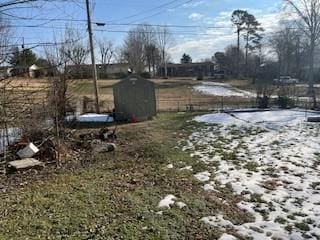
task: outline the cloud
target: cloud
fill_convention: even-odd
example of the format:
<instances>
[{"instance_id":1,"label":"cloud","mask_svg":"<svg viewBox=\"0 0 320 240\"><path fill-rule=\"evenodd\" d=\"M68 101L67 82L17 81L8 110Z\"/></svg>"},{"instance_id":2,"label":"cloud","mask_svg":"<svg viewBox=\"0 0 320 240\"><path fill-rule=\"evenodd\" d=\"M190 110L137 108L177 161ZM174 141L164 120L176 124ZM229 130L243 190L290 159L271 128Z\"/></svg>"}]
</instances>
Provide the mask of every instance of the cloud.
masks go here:
<instances>
[{"instance_id":1,"label":"cloud","mask_svg":"<svg viewBox=\"0 0 320 240\"><path fill-rule=\"evenodd\" d=\"M176 62L178 62L184 52L185 53L190 54L194 61L198 61L202 59L209 58L214 55L215 52L224 50L229 45L236 44L236 39L237 37L230 21L232 11L222 11L215 17L207 17L200 14L201 18L195 12L192 18L190 14L189 18L193 20L202 21L205 30L202 29L194 30L195 36L190 37L190 36L179 39L179 43L169 49L172 59ZM288 15L284 14L284 12L276 12L271 8L267 11L263 11L259 9L248 9L249 12L255 15L258 21L261 22L266 34L280 29L280 24L284 19L288 19ZM209 28L211 27L218 27L216 28Z\"/></svg>"},{"instance_id":2,"label":"cloud","mask_svg":"<svg viewBox=\"0 0 320 240\"><path fill-rule=\"evenodd\" d=\"M204 15L199 13L193 13L189 15L188 18L194 21L198 21L204 18Z\"/></svg>"},{"instance_id":3,"label":"cloud","mask_svg":"<svg viewBox=\"0 0 320 240\"><path fill-rule=\"evenodd\" d=\"M231 43L236 41L236 36L229 35L227 36L219 36L210 38L206 38L198 40L196 39L187 41L177 45L169 49L170 55L171 53L172 59L176 62L178 62L184 52L185 53L190 54L194 61L199 61L202 59L209 58L214 55L215 52L223 50L228 44L225 43Z\"/></svg>"}]
</instances>

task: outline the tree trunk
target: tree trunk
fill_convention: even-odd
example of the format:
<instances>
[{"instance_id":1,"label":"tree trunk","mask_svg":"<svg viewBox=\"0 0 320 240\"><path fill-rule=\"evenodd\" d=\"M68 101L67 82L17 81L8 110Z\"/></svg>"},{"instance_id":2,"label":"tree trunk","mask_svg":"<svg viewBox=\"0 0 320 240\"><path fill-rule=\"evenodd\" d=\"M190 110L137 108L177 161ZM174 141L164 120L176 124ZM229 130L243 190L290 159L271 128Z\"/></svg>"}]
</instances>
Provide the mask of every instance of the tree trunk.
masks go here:
<instances>
[{"instance_id":1,"label":"tree trunk","mask_svg":"<svg viewBox=\"0 0 320 240\"><path fill-rule=\"evenodd\" d=\"M278 67L279 68L278 71L278 79L280 80L281 75L282 63L282 57L279 53Z\"/></svg>"},{"instance_id":2,"label":"tree trunk","mask_svg":"<svg viewBox=\"0 0 320 240\"><path fill-rule=\"evenodd\" d=\"M247 78L248 72L248 54L249 40L249 35L247 32L246 41L246 46L245 61L245 75Z\"/></svg>"},{"instance_id":3,"label":"tree trunk","mask_svg":"<svg viewBox=\"0 0 320 240\"><path fill-rule=\"evenodd\" d=\"M165 57L165 51L163 48L162 53L163 60L164 66L164 78L167 78L168 74L167 67L167 63Z\"/></svg>"},{"instance_id":4,"label":"tree trunk","mask_svg":"<svg viewBox=\"0 0 320 240\"><path fill-rule=\"evenodd\" d=\"M153 73L153 77L156 77L155 60L154 51L152 51L152 63Z\"/></svg>"},{"instance_id":5,"label":"tree trunk","mask_svg":"<svg viewBox=\"0 0 320 240\"><path fill-rule=\"evenodd\" d=\"M311 39L310 48L309 71L308 83L309 87L308 90L308 94L313 100L313 108L316 108L317 106L317 102L314 89L314 55L315 43L315 39L313 38Z\"/></svg>"},{"instance_id":6,"label":"tree trunk","mask_svg":"<svg viewBox=\"0 0 320 240\"><path fill-rule=\"evenodd\" d=\"M236 74L238 78L240 74L240 28L238 28L237 31L237 72Z\"/></svg>"},{"instance_id":7,"label":"tree trunk","mask_svg":"<svg viewBox=\"0 0 320 240\"><path fill-rule=\"evenodd\" d=\"M151 76L151 58L149 54L148 59L148 71Z\"/></svg>"}]
</instances>

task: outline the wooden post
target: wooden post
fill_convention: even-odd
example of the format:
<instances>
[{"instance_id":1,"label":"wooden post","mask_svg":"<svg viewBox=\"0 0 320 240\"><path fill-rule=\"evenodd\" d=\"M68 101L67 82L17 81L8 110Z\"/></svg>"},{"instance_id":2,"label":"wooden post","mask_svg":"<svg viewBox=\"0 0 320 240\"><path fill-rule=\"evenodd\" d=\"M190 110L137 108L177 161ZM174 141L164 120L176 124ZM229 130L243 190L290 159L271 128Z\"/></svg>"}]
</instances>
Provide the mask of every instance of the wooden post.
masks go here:
<instances>
[{"instance_id":1,"label":"wooden post","mask_svg":"<svg viewBox=\"0 0 320 240\"><path fill-rule=\"evenodd\" d=\"M87 19L88 25L89 40L91 56L92 65L93 77L94 88L95 102L96 113L100 113L99 98L98 87L97 76L97 72L95 60L94 46L93 41L93 35L92 31L91 20L90 9L89 0L86 0Z\"/></svg>"}]
</instances>

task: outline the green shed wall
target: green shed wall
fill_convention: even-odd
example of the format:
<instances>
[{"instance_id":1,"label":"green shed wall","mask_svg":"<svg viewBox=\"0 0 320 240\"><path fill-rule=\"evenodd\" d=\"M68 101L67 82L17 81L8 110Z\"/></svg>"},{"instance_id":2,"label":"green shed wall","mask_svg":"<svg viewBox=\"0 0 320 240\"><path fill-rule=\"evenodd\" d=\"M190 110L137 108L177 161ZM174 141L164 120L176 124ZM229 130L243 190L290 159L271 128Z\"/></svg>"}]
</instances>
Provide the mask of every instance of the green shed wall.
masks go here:
<instances>
[{"instance_id":1,"label":"green shed wall","mask_svg":"<svg viewBox=\"0 0 320 240\"><path fill-rule=\"evenodd\" d=\"M151 118L156 115L156 107L155 84L148 80L138 77L130 77L125 79L114 85L113 89L114 97L114 101L116 113L116 119L120 121L130 120L134 117L139 121L147 120Z\"/></svg>"}]
</instances>

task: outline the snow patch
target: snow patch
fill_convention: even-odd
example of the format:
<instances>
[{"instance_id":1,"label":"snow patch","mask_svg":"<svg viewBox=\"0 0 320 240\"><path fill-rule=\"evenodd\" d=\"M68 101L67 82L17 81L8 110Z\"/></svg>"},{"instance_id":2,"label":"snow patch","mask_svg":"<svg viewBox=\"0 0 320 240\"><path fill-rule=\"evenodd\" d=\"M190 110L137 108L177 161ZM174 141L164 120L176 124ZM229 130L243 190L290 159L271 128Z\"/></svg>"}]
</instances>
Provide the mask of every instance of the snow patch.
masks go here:
<instances>
[{"instance_id":1,"label":"snow patch","mask_svg":"<svg viewBox=\"0 0 320 240\"><path fill-rule=\"evenodd\" d=\"M214 182L210 182L210 183L204 185L203 188L205 191L210 191L208 192L212 191L215 191L214 186Z\"/></svg>"},{"instance_id":2,"label":"snow patch","mask_svg":"<svg viewBox=\"0 0 320 240\"><path fill-rule=\"evenodd\" d=\"M187 206L184 202L178 202L176 203L179 208L181 209Z\"/></svg>"},{"instance_id":3,"label":"snow patch","mask_svg":"<svg viewBox=\"0 0 320 240\"><path fill-rule=\"evenodd\" d=\"M273 110L269 111L245 112L221 113L211 114L195 117L194 120L198 122L210 123L211 124L235 125L239 126L257 125L259 122L262 126L269 127L280 127L285 126L289 124L296 124L301 123L306 121L308 117L313 116L319 116L320 118L320 113L312 112L307 112L296 110Z\"/></svg>"},{"instance_id":4,"label":"snow patch","mask_svg":"<svg viewBox=\"0 0 320 240\"><path fill-rule=\"evenodd\" d=\"M223 216L224 215L216 215L218 216L213 216L203 217L203 218L199 220L202 221L205 223L215 227L219 227L225 230L226 228L230 228L234 226L233 225L232 222L229 221L224 219Z\"/></svg>"},{"instance_id":5,"label":"snow patch","mask_svg":"<svg viewBox=\"0 0 320 240\"><path fill-rule=\"evenodd\" d=\"M174 195L170 194L171 195L168 195L163 199L159 202L158 207L161 208L170 208L170 204L171 205L175 203L174 199L175 201L176 197Z\"/></svg>"},{"instance_id":6,"label":"snow patch","mask_svg":"<svg viewBox=\"0 0 320 240\"><path fill-rule=\"evenodd\" d=\"M194 175L196 179L197 178L199 181L204 182L209 181L210 179L211 174L207 171L203 172L201 172Z\"/></svg>"},{"instance_id":7,"label":"snow patch","mask_svg":"<svg viewBox=\"0 0 320 240\"><path fill-rule=\"evenodd\" d=\"M173 167L173 164L169 164L165 167L168 169L173 169L174 165Z\"/></svg>"},{"instance_id":8,"label":"snow patch","mask_svg":"<svg viewBox=\"0 0 320 240\"><path fill-rule=\"evenodd\" d=\"M187 166L179 169L180 171L187 170L192 171L193 170L192 166Z\"/></svg>"},{"instance_id":9,"label":"snow patch","mask_svg":"<svg viewBox=\"0 0 320 240\"><path fill-rule=\"evenodd\" d=\"M237 240L237 238L232 235L226 234L226 233L222 235L219 239L220 240Z\"/></svg>"},{"instance_id":10,"label":"snow patch","mask_svg":"<svg viewBox=\"0 0 320 240\"><path fill-rule=\"evenodd\" d=\"M202 85L196 86L195 85L194 90L206 95L210 95L228 97L253 97L256 96L252 93L247 91L241 90L237 88L231 87L231 85L224 83L207 82L203 82Z\"/></svg>"},{"instance_id":11,"label":"snow patch","mask_svg":"<svg viewBox=\"0 0 320 240\"><path fill-rule=\"evenodd\" d=\"M206 122L217 123L205 126L190 135L188 140L184 143L183 150L190 152L201 161L207 163L220 159L211 181L202 187L208 191L214 191L214 186L221 188L231 186L235 194L242 195L244 199L236 205L240 208L247 211L255 217L255 221L234 226L231 222L225 220L222 215L202 218L201 221L216 227L224 229L230 227L236 234L254 239L303 239L307 238L314 239L320 236L320 209L320 185L319 181L320 157L320 125L316 123L307 123L305 120L307 116L320 116L317 112L307 112L296 110L273 111L244 113L233 113L236 117L225 114L212 114L196 118ZM207 171L194 175L201 181L210 181L212 166L208 165ZM288 226L293 229L288 232ZM234 124L240 121L242 124Z\"/></svg>"}]
</instances>

